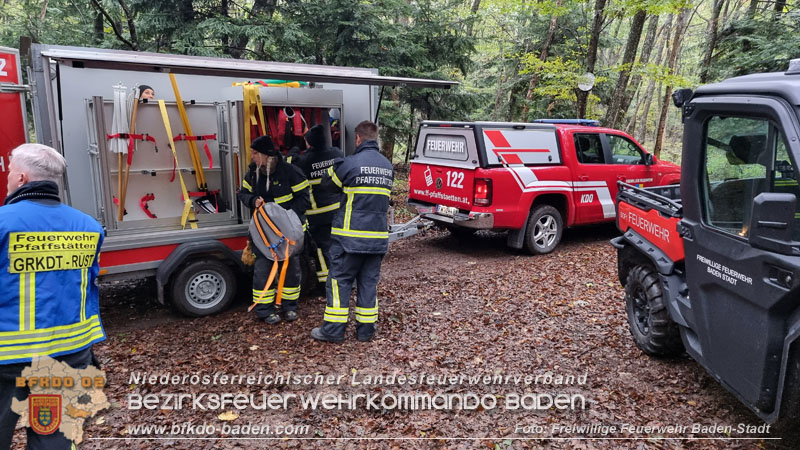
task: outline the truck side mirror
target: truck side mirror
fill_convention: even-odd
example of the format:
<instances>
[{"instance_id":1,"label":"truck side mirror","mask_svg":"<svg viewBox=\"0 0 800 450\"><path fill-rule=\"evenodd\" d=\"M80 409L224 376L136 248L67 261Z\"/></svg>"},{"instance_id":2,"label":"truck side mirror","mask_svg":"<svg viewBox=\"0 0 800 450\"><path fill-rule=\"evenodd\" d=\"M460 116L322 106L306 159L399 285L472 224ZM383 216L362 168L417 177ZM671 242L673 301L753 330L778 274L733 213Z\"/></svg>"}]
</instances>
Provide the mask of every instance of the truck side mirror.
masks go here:
<instances>
[{"instance_id":1,"label":"truck side mirror","mask_svg":"<svg viewBox=\"0 0 800 450\"><path fill-rule=\"evenodd\" d=\"M758 195L754 198L748 238L749 244L754 248L786 254L792 254L797 251L792 240L792 234L797 200L795 194L766 192Z\"/></svg>"},{"instance_id":2,"label":"truck side mirror","mask_svg":"<svg viewBox=\"0 0 800 450\"><path fill-rule=\"evenodd\" d=\"M650 166L654 164L655 163L653 155L649 153L645 153L644 158L644 163L646 166Z\"/></svg>"},{"instance_id":3,"label":"truck side mirror","mask_svg":"<svg viewBox=\"0 0 800 450\"><path fill-rule=\"evenodd\" d=\"M673 103L676 107L681 108L686 102L690 101L693 95L692 89L679 89L672 93L672 97Z\"/></svg>"}]
</instances>

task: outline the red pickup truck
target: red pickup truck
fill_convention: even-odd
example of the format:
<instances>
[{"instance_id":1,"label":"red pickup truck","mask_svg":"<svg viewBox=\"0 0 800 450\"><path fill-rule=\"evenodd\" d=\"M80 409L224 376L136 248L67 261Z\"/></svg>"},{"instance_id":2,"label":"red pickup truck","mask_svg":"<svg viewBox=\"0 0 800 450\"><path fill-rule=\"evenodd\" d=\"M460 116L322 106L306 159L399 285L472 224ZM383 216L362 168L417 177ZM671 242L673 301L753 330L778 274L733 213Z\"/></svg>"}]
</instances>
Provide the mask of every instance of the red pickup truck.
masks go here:
<instances>
[{"instance_id":1,"label":"red pickup truck","mask_svg":"<svg viewBox=\"0 0 800 450\"><path fill-rule=\"evenodd\" d=\"M421 215L444 225L456 234L482 229L509 230L507 244L513 248L525 248L533 254L550 253L560 241L564 227L612 221L616 218L614 201L617 191L617 182L621 181L641 187L679 183L680 166L656 159L624 132L597 126L597 121L565 119L561 120L541 120L534 123L456 122L425 121L421 124L409 177L409 202Z\"/></svg>"}]
</instances>

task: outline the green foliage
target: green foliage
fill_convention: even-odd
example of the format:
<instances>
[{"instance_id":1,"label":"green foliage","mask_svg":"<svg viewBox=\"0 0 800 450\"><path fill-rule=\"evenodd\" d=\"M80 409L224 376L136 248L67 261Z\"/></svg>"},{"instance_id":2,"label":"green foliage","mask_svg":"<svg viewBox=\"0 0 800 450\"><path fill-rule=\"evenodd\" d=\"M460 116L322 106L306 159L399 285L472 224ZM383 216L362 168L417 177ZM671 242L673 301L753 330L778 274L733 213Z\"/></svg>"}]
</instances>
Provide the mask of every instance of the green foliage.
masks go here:
<instances>
[{"instance_id":1,"label":"green foliage","mask_svg":"<svg viewBox=\"0 0 800 450\"><path fill-rule=\"evenodd\" d=\"M478 12L472 12L473 0L88 0L6 0L0 14L0 45L17 47L19 36L31 36L36 42L196 55L377 68L384 75L459 80L463 85L453 90L384 89L380 117L384 140L397 143L399 152L413 140L419 120L527 120L539 117L574 117L576 113L576 86L578 77L586 71L596 0L481 0ZM714 2L697 0L608 0L604 11L595 73L596 81L588 99L587 117L598 118L605 115L620 71L627 68L641 84L627 87L633 97L622 124L638 125L644 110L638 104L648 103L645 138L655 134L664 88L696 85L709 35L709 22ZM774 11L774 2L759 1L752 12L750 1L728 2L720 20L719 36L709 72L712 81L744 73L785 70L788 59L800 57L800 14L796 0L788 0L781 12ZM668 70L664 29L660 29L650 61L635 61L627 67L620 65L633 15L640 10L659 17L659 27L684 8L695 12L684 35L676 74ZM670 111L666 135L676 149L681 130L677 112ZM557 23L545 58L542 54L553 19ZM650 81L657 86L649 99L642 98Z\"/></svg>"},{"instance_id":2,"label":"green foliage","mask_svg":"<svg viewBox=\"0 0 800 450\"><path fill-rule=\"evenodd\" d=\"M718 52L712 64L712 73L717 79L750 73L784 71L788 66L789 60L800 57L800 10L794 10L778 16L770 11L749 18L745 16L730 23L722 32Z\"/></svg>"},{"instance_id":3,"label":"green foliage","mask_svg":"<svg viewBox=\"0 0 800 450\"><path fill-rule=\"evenodd\" d=\"M14 48L18 47L20 36L30 36L34 42L51 43L57 43L65 45L89 45L92 41L92 32L93 16L81 2L66 0L53 0L46 2L39 0L17 0L6 2L0 10L0 45Z\"/></svg>"}]
</instances>

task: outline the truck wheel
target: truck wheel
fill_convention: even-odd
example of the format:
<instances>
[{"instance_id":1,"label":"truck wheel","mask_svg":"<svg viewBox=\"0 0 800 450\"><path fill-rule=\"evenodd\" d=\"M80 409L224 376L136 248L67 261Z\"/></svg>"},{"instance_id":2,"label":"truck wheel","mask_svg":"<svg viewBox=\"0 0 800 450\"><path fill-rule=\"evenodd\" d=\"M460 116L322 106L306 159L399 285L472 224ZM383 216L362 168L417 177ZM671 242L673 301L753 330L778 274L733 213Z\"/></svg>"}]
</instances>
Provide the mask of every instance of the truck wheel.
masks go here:
<instances>
[{"instance_id":1,"label":"truck wheel","mask_svg":"<svg viewBox=\"0 0 800 450\"><path fill-rule=\"evenodd\" d=\"M561 215L557 209L549 205L538 205L532 212L528 220L525 239L525 244L528 251L533 254L546 254L553 251L560 241L563 233L563 221Z\"/></svg>"},{"instance_id":2,"label":"truck wheel","mask_svg":"<svg viewBox=\"0 0 800 450\"><path fill-rule=\"evenodd\" d=\"M630 271L625 288L626 311L631 333L637 346L647 354L655 356L671 356L679 354L684 350L678 327L669 316L662 290L661 282L651 265L637 265Z\"/></svg>"},{"instance_id":3,"label":"truck wheel","mask_svg":"<svg viewBox=\"0 0 800 450\"><path fill-rule=\"evenodd\" d=\"M224 263L211 259L194 261L181 269L175 276L171 284L172 301L177 310L188 316L199 317L214 314L224 310L234 298L236 289L236 279L232 269Z\"/></svg>"}]
</instances>

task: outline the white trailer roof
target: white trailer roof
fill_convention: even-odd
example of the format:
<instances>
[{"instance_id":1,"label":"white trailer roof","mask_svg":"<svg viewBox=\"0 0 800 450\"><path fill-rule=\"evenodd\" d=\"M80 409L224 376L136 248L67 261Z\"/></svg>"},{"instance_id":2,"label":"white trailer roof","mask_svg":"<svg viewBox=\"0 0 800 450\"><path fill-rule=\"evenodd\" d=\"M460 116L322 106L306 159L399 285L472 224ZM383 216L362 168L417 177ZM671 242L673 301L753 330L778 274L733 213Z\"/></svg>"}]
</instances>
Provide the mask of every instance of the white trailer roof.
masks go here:
<instances>
[{"instance_id":1,"label":"white trailer roof","mask_svg":"<svg viewBox=\"0 0 800 450\"><path fill-rule=\"evenodd\" d=\"M373 69L245 60L115 50L89 49L77 47L43 46L42 55L70 64L74 67L99 68L119 70L133 70L147 72L166 72L205 75L269 78L298 81L328 82L346 84L401 86L425 88L449 88L460 83L452 81L382 76Z\"/></svg>"}]
</instances>

